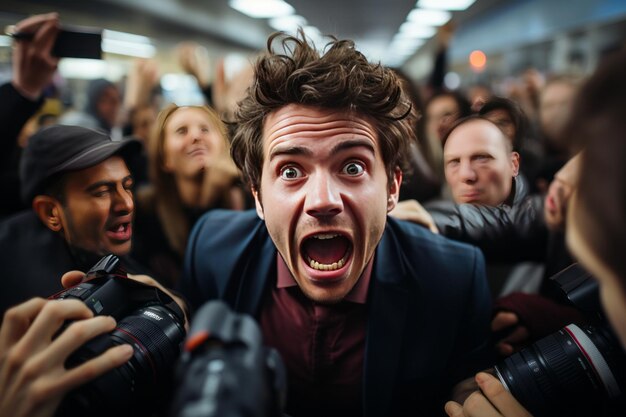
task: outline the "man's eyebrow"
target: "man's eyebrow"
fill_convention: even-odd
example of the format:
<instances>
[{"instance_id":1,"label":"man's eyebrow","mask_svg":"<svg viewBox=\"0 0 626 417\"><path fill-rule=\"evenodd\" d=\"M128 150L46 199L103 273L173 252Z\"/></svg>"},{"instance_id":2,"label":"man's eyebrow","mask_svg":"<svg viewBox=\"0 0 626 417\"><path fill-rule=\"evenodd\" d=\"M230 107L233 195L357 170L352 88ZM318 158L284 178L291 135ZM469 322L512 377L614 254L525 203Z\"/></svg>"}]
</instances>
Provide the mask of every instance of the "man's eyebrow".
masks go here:
<instances>
[{"instance_id":1,"label":"man's eyebrow","mask_svg":"<svg viewBox=\"0 0 626 417\"><path fill-rule=\"evenodd\" d=\"M371 141L360 139L352 139L350 140L343 141L335 145L331 150L331 154L333 154L349 149L357 147L364 147L368 149L372 154L376 155L376 150Z\"/></svg>"},{"instance_id":2,"label":"man's eyebrow","mask_svg":"<svg viewBox=\"0 0 626 417\"><path fill-rule=\"evenodd\" d=\"M92 184L88 186L85 190L85 191L90 192L95 190L101 187L106 187L110 188L115 186L116 181L104 180L103 181L99 181ZM132 179L132 175L131 175L124 177L120 182L125 183Z\"/></svg>"},{"instance_id":3,"label":"man's eyebrow","mask_svg":"<svg viewBox=\"0 0 626 417\"><path fill-rule=\"evenodd\" d=\"M290 146L286 147L276 146L271 152L269 158L269 162L276 157L284 155L299 155L312 157L313 153L310 149L300 146Z\"/></svg>"}]
</instances>

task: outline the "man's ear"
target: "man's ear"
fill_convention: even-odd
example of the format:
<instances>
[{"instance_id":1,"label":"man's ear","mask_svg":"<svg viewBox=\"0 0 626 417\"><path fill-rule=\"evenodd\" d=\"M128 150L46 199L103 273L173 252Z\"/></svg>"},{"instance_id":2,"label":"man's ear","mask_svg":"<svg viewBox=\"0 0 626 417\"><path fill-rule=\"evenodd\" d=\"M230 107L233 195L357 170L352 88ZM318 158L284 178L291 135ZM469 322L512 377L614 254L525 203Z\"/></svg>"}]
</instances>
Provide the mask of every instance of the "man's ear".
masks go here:
<instances>
[{"instance_id":1,"label":"man's ear","mask_svg":"<svg viewBox=\"0 0 626 417\"><path fill-rule=\"evenodd\" d=\"M63 223L62 212L60 206L60 202L55 198L45 195L39 195L34 198L32 206L37 215L47 228L55 232L60 232L63 228Z\"/></svg>"},{"instance_id":2,"label":"man's ear","mask_svg":"<svg viewBox=\"0 0 626 417\"><path fill-rule=\"evenodd\" d=\"M261 199L260 192L257 191L255 187L251 186L251 191L254 197L255 201L255 205L257 213L260 219L264 220L264 213L262 204Z\"/></svg>"},{"instance_id":3,"label":"man's ear","mask_svg":"<svg viewBox=\"0 0 626 417\"><path fill-rule=\"evenodd\" d=\"M389 188L387 206L387 212L389 212L395 208L398 202L399 198L400 187L402 182L403 175L402 170L397 166L394 172L393 180L390 184Z\"/></svg>"},{"instance_id":4,"label":"man's ear","mask_svg":"<svg viewBox=\"0 0 626 417\"><path fill-rule=\"evenodd\" d=\"M511 152L511 160L513 171L513 177L517 177L519 173L519 170L520 156L518 152Z\"/></svg>"}]
</instances>

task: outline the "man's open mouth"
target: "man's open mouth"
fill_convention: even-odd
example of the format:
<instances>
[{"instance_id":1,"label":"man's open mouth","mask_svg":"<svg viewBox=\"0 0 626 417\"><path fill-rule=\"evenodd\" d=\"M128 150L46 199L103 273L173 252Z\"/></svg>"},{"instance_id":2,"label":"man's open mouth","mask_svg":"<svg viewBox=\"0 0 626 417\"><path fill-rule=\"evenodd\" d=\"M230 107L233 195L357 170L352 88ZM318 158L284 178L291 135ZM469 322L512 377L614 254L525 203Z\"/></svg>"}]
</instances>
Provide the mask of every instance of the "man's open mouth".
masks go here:
<instances>
[{"instance_id":1,"label":"man's open mouth","mask_svg":"<svg viewBox=\"0 0 626 417\"><path fill-rule=\"evenodd\" d=\"M350 257L352 245L349 239L342 235L335 233L326 233L310 236L304 240L301 247L301 252L303 257L311 268L322 271L334 271L342 268Z\"/></svg>"},{"instance_id":2,"label":"man's open mouth","mask_svg":"<svg viewBox=\"0 0 626 417\"><path fill-rule=\"evenodd\" d=\"M126 241L130 239L132 235L132 228L130 222L122 222L124 223L119 223L108 228L106 232L109 237L113 240Z\"/></svg>"}]
</instances>

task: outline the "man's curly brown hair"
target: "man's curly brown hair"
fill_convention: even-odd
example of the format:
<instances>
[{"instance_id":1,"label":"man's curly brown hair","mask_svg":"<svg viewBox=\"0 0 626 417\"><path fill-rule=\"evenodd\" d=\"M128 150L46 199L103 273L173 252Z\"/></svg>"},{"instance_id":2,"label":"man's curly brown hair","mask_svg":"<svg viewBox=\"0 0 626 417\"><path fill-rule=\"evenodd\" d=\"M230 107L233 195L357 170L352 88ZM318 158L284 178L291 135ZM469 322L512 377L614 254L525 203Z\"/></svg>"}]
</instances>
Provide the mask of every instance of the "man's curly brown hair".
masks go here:
<instances>
[{"instance_id":1,"label":"man's curly brown hair","mask_svg":"<svg viewBox=\"0 0 626 417\"><path fill-rule=\"evenodd\" d=\"M233 159L253 189L259 191L263 162L263 124L268 114L286 105L297 104L329 109L347 110L367 119L372 123L378 135L380 149L390 183L397 167L406 171L409 167L408 160L410 143L416 140L413 128L415 114L408 99L401 89L401 82L393 71L379 64L369 63L363 54L356 50L353 41L332 39L321 54L300 30L296 37L278 32L269 37L267 44L268 53L259 58L255 64L255 77L246 97L241 102L234 121L236 126L231 149ZM278 41L284 53L277 53L272 46Z\"/></svg>"}]
</instances>

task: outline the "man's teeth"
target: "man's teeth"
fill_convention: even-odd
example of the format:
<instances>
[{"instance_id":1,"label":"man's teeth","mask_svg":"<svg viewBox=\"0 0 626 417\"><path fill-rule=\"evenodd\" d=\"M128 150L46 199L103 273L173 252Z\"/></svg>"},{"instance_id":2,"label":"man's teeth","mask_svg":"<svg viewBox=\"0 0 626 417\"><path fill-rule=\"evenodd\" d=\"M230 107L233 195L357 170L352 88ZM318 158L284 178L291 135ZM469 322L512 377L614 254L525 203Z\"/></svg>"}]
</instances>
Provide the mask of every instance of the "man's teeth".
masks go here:
<instances>
[{"instance_id":1,"label":"man's teeth","mask_svg":"<svg viewBox=\"0 0 626 417\"><path fill-rule=\"evenodd\" d=\"M345 265L346 261L346 257L344 255L344 258L343 258L337 262L335 262L331 264L322 264L308 257L307 258L308 261L311 268L318 270L327 271L333 271L339 269Z\"/></svg>"},{"instance_id":2,"label":"man's teeth","mask_svg":"<svg viewBox=\"0 0 626 417\"><path fill-rule=\"evenodd\" d=\"M340 235L337 234L320 234L312 236L313 238L322 240L331 239L336 237Z\"/></svg>"}]
</instances>

